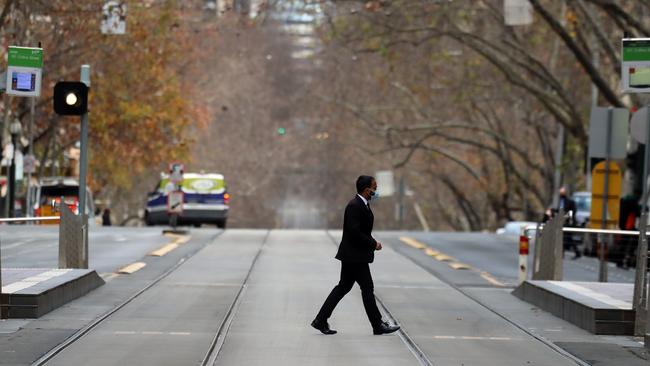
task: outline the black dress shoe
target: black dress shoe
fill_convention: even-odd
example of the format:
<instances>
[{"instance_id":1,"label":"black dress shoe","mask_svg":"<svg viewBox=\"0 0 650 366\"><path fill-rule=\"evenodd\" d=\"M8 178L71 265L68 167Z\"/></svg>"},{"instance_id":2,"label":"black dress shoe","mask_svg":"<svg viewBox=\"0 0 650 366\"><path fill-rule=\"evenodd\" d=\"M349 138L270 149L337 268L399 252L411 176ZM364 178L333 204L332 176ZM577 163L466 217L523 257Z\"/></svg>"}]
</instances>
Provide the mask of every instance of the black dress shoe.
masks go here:
<instances>
[{"instance_id":1,"label":"black dress shoe","mask_svg":"<svg viewBox=\"0 0 650 366\"><path fill-rule=\"evenodd\" d=\"M322 333L326 335L332 335L337 333L337 331L335 330L330 329L328 324L329 323L316 320L313 320L311 324L312 327L318 330Z\"/></svg>"},{"instance_id":2,"label":"black dress shoe","mask_svg":"<svg viewBox=\"0 0 650 366\"><path fill-rule=\"evenodd\" d=\"M373 328L373 334L375 335L379 335L392 333L400 329L400 326L396 325L392 325L392 326L387 322L383 322L378 326Z\"/></svg>"}]
</instances>

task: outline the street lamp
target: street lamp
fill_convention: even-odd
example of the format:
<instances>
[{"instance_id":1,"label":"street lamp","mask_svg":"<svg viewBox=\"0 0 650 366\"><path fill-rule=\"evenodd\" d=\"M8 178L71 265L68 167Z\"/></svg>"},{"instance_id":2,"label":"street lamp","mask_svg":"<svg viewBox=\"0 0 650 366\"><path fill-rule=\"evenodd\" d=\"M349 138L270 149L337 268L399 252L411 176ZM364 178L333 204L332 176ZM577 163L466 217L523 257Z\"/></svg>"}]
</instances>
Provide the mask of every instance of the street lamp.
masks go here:
<instances>
[{"instance_id":1,"label":"street lamp","mask_svg":"<svg viewBox=\"0 0 650 366\"><path fill-rule=\"evenodd\" d=\"M9 190L8 194L9 204L9 217L15 217L15 197L16 175L16 152L18 148L18 139L22 131L22 127L21 123L17 119L9 125L9 131L11 135L11 139L13 148L9 178Z\"/></svg>"}]
</instances>

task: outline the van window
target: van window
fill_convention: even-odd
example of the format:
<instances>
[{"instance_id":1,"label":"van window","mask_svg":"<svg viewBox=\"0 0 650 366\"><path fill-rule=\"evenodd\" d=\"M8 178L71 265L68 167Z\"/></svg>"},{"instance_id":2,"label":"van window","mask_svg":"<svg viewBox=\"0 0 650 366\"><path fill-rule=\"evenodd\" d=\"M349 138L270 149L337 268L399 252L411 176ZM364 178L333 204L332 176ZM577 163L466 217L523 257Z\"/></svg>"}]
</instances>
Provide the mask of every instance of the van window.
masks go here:
<instances>
[{"instance_id":1,"label":"van window","mask_svg":"<svg viewBox=\"0 0 650 366\"><path fill-rule=\"evenodd\" d=\"M224 180L220 179L198 177L196 178L186 178L182 181L181 186L182 190L187 190L207 193L214 191L220 191L225 189L225 184ZM165 188L169 181L167 178L161 180L159 184L157 189L164 191Z\"/></svg>"},{"instance_id":2,"label":"van window","mask_svg":"<svg viewBox=\"0 0 650 366\"><path fill-rule=\"evenodd\" d=\"M45 204L53 198L59 198L63 196L67 198L72 197L78 197L79 188L74 186L47 186L41 188L41 195L40 204Z\"/></svg>"}]
</instances>

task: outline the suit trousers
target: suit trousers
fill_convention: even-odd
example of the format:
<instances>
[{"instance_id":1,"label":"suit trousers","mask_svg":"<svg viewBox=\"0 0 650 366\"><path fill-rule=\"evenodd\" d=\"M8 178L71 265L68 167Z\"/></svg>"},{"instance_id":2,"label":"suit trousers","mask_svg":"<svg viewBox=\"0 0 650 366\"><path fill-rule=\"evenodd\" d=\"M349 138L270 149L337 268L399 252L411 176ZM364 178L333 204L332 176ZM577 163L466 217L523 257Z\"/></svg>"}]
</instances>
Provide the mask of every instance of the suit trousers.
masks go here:
<instances>
[{"instance_id":1,"label":"suit trousers","mask_svg":"<svg viewBox=\"0 0 650 366\"><path fill-rule=\"evenodd\" d=\"M373 328L378 327L382 321L381 315L377 306L374 294L374 287L372 277L368 263L341 262L341 271L340 280L328 296L320 310L316 318L319 321L326 321L331 315L337 305L340 301L352 288L356 281L359 285L361 290L364 307L369 320Z\"/></svg>"}]
</instances>

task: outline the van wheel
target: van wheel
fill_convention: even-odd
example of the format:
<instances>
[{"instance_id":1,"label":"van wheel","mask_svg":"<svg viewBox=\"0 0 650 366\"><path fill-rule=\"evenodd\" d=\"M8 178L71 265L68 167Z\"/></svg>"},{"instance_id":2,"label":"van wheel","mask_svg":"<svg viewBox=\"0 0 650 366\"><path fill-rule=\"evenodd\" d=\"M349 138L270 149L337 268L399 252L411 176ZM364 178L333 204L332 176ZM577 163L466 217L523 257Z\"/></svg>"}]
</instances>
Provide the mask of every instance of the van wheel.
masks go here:
<instances>
[{"instance_id":1,"label":"van wheel","mask_svg":"<svg viewBox=\"0 0 650 366\"><path fill-rule=\"evenodd\" d=\"M217 228L224 229L226 228L226 220L224 219L225 220L220 220L216 222L216 224Z\"/></svg>"},{"instance_id":2,"label":"van wheel","mask_svg":"<svg viewBox=\"0 0 650 366\"><path fill-rule=\"evenodd\" d=\"M145 214L144 221L146 226L153 226L154 224L151 220L148 213L145 212Z\"/></svg>"}]
</instances>

